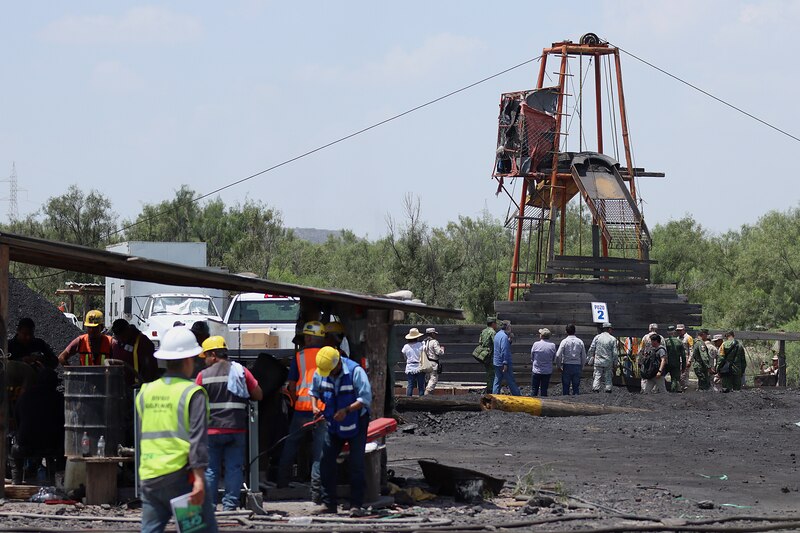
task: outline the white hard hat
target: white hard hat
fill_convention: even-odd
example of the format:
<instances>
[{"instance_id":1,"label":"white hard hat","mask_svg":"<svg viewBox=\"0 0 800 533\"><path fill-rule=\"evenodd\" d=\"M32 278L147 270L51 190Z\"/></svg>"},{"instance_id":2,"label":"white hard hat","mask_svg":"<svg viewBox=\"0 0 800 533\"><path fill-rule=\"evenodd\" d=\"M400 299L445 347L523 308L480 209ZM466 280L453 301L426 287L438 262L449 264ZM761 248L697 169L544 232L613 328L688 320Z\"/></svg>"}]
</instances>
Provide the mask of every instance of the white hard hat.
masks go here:
<instances>
[{"instance_id":1,"label":"white hard hat","mask_svg":"<svg viewBox=\"0 0 800 533\"><path fill-rule=\"evenodd\" d=\"M199 355L203 350L198 343L195 336L189 328L179 326L172 328L166 332L160 344L160 349L153 354L157 359L168 360L175 360L189 358Z\"/></svg>"}]
</instances>

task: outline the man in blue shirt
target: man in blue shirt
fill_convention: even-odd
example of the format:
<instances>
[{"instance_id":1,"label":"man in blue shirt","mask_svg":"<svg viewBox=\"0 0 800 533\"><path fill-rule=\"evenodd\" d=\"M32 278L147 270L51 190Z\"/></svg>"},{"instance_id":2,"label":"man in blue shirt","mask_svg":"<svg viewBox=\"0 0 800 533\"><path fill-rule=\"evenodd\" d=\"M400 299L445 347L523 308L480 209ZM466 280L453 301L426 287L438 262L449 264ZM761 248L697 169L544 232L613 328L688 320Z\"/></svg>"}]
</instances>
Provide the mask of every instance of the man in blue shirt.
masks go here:
<instances>
[{"instance_id":1,"label":"man in blue shirt","mask_svg":"<svg viewBox=\"0 0 800 533\"><path fill-rule=\"evenodd\" d=\"M511 325L507 322L503 322L496 334L494 340L493 365L494 365L495 377L493 385L493 393L499 395L503 379L505 381L510 390L512 395L517 396L521 394L513 375L511 347L511 342L508 335Z\"/></svg>"},{"instance_id":2,"label":"man in blue shirt","mask_svg":"<svg viewBox=\"0 0 800 533\"><path fill-rule=\"evenodd\" d=\"M365 516L363 501L366 481L364 459L369 421L369 410L372 400L371 387L366 372L354 361L340 356L339 351L331 347L322 347L316 355L316 371L313 378L310 394L314 398L313 407L315 416L322 412L328 423L328 430L324 441L320 469L320 475L322 487L322 505L315 512L336 514L337 510L337 458L345 443L349 443L350 499L352 516ZM321 410L320 402L324 402L324 406Z\"/></svg>"}]
</instances>

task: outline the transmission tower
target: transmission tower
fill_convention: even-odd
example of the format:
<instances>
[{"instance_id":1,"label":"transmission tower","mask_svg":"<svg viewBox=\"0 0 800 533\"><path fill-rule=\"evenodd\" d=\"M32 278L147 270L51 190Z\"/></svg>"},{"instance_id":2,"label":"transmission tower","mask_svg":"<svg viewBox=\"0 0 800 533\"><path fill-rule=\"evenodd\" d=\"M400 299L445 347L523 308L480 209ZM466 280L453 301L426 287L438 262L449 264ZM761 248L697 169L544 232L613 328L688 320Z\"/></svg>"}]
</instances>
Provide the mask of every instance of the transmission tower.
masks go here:
<instances>
[{"instance_id":1,"label":"transmission tower","mask_svg":"<svg viewBox=\"0 0 800 533\"><path fill-rule=\"evenodd\" d=\"M9 208L8 214L10 223L18 219L18 203L17 199L18 195L18 183L15 162L12 162L12 167L11 174L9 178L10 185Z\"/></svg>"}]
</instances>

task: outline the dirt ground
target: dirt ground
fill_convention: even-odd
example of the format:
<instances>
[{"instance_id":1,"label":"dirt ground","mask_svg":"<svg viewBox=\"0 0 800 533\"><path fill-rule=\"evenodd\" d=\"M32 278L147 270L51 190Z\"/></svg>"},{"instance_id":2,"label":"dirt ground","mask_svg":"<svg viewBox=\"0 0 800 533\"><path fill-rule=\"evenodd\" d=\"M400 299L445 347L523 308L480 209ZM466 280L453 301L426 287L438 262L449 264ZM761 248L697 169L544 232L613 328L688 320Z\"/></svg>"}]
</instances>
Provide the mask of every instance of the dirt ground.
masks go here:
<instances>
[{"instance_id":1,"label":"dirt ground","mask_svg":"<svg viewBox=\"0 0 800 533\"><path fill-rule=\"evenodd\" d=\"M797 517L800 483L797 464L800 432L800 394L794 389L752 389L730 394L696 392L642 396L617 387L612 394L590 393L560 400L648 409L643 412L586 417L538 418L526 414L498 412L400 413L406 425L387 439L388 465L400 485L426 487L417 460L434 459L446 464L474 469L507 480L503 493L477 504L456 503L451 497L439 497L431 501L400 505L369 518L351 519L342 513L337 517L311 518L311 502L268 502L265 506L270 516L260 519L246 512L220 517L221 531L407 531L515 529L558 532L575 531L708 531L708 522L742 516L782 518ZM0 531L138 531L139 510L116 507L28 504L8 501L0 505ZM768 523L750 520L727 523L738 531L751 531ZM555 500L526 505L529 496L549 495ZM18 514L41 513L60 515L59 521ZM792 529L781 523L781 530L800 530L800 516ZM125 520L110 523L103 518ZM62 520L73 515L82 519Z\"/></svg>"},{"instance_id":2,"label":"dirt ground","mask_svg":"<svg viewBox=\"0 0 800 533\"><path fill-rule=\"evenodd\" d=\"M800 395L797 390L751 389L729 394L693 391L681 394L640 395L616 387L613 393L591 393L557 399L567 401L649 409L645 412L588 417L540 418L521 413L490 412L433 414L414 412L402 413L405 420L418 426L412 435L401 432L388 439L389 464L399 475L418 476L420 471L413 459L428 458L450 465L474 469L526 486L555 486L565 493L631 513L657 513L672 517L709 516L709 510L701 511L696 503L709 500L715 505L712 514L742 512L754 515L794 512L800 502L797 457L800 439Z\"/></svg>"}]
</instances>

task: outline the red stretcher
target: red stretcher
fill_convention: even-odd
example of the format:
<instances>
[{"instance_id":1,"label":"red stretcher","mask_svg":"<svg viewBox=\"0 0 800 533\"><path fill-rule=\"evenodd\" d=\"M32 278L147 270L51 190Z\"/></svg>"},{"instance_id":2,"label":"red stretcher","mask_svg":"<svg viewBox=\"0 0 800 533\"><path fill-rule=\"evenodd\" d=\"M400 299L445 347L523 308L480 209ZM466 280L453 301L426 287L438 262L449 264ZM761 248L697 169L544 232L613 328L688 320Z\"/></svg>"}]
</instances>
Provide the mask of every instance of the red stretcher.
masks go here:
<instances>
[{"instance_id":1,"label":"red stretcher","mask_svg":"<svg viewBox=\"0 0 800 533\"><path fill-rule=\"evenodd\" d=\"M397 430L397 421L392 418L378 418L369 423L367 434L367 443L373 442L390 434ZM345 443L342 453L346 453L349 452L349 443Z\"/></svg>"}]
</instances>

